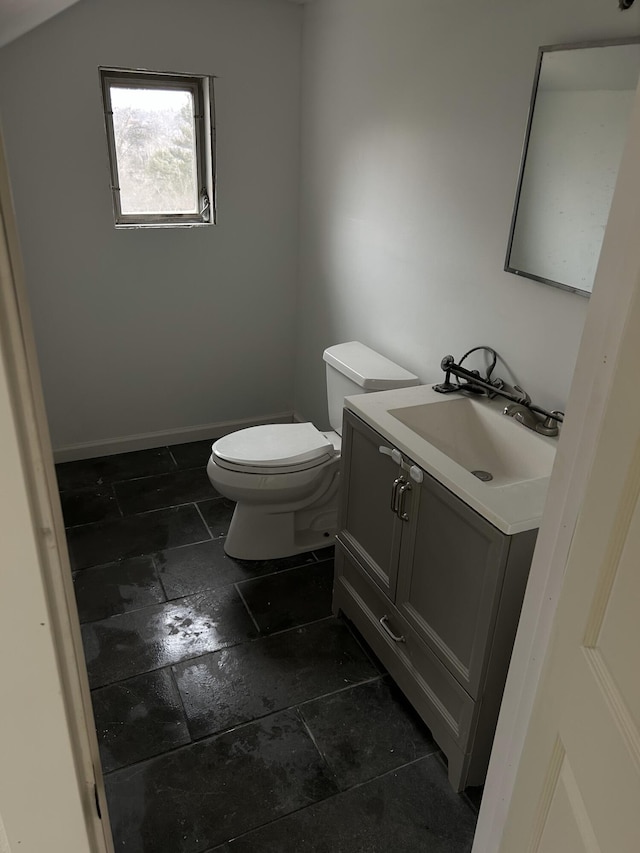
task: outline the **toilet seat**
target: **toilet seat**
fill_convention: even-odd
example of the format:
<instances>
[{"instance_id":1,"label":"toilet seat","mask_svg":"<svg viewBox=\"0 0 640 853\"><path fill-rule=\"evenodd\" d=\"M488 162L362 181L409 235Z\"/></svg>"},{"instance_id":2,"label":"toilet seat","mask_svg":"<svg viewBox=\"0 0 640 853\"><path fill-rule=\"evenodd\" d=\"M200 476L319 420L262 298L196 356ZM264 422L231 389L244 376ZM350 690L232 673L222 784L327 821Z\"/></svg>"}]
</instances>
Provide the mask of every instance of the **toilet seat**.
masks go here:
<instances>
[{"instance_id":1,"label":"toilet seat","mask_svg":"<svg viewBox=\"0 0 640 853\"><path fill-rule=\"evenodd\" d=\"M269 474L288 473L302 471L322 465L336 455L336 443L327 435L317 430L312 423L298 423L294 424L272 424L246 428L223 437L213 444L212 455L216 465L229 470L247 473Z\"/></svg>"}]
</instances>

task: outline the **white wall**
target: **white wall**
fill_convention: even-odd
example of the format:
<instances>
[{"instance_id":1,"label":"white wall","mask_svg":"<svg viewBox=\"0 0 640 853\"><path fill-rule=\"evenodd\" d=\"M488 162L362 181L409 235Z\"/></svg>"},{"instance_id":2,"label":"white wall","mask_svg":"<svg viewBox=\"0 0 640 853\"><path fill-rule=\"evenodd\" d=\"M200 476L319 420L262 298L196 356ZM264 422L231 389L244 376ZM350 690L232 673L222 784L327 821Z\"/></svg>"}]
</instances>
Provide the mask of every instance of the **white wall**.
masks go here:
<instances>
[{"instance_id":1,"label":"white wall","mask_svg":"<svg viewBox=\"0 0 640 853\"><path fill-rule=\"evenodd\" d=\"M597 265L629 122L635 91L540 91L536 99L535 116L530 137L510 261L513 268L588 291L592 290Z\"/></svg>"},{"instance_id":2,"label":"white wall","mask_svg":"<svg viewBox=\"0 0 640 853\"><path fill-rule=\"evenodd\" d=\"M502 272L538 46L640 33L640 7L621 14L613 0L457 0L316 0L306 8L303 42L303 115L301 273L298 301L296 411L326 423L322 348L339 340L360 339L428 380L438 377L442 355L459 355L475 344L490 344L499 351L536 402L548 407L564 408L587 307L587 299Z\"/></svg>"},{"instance_id":3,"label":"white wall","mask_svg":"<svg viewBox=\"0 0 640 853\"><path fill-rule=\"evenodd\" d=\"M261 416L292 410L294 315L298 239L299 73L302 8L285 0L84 0L0 50L0 106L53 443L56 448L144 433ZM114 230L104 127L98 79L99 64L217 75L219 226L187 229Z\"/></svg>"},{"instance_id":4,"label":"white wall","mask_svg":"<svg viewBox=\"0 0 640 853\"><path fill-rule=\"evenodd\" d=\"M428 380L438 377L440 357L484 342L495 346L536 401L553 408L565 403L587 305L584 299L502 272L538 45L640 33L640 5L622 14L612 0L457 0L315 0L303 8L285 0L83 0L0 51L0 110L10 166L53 441L57 448L289 411L294 401L291 356L296 351L295 408L300 415L327 423L322 349L338 341L359 338ZM219 225L213 229L114 231L96 66L102 64L218 74ZM305 18L302 63L303 142L301 259L296 308L300 66L300 25Z\"/></svg>"}]
</instances>

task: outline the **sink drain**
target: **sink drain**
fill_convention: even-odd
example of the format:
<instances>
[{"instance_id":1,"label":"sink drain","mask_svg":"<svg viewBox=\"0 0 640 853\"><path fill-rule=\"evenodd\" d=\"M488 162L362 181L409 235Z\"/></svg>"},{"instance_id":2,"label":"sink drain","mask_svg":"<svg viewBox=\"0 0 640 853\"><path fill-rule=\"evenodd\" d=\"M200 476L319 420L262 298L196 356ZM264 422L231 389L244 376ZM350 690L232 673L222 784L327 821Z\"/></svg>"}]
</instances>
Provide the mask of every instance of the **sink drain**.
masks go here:
<instances>
[{"instance_id":1,"label":"sink drain","mask_svg":"<svg viewBox=\"0 0 640 853\"><path fill-rule=\"evenodd\" d=\"M487 482L493 480L493 475L489 472L482 470L474 470L470 472L483 482Z\"/></svg>"}]
</instances>

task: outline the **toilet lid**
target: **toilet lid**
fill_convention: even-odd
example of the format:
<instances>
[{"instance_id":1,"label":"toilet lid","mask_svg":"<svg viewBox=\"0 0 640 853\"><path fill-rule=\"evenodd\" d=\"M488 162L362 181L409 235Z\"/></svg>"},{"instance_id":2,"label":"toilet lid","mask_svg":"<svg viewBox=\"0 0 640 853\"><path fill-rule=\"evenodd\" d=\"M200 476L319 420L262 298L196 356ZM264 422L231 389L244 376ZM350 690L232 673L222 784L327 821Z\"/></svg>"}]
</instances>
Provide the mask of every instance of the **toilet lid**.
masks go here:
<instances>
[{"instance_id":1,"label":"toilet lid","mask_svg":"<svg viewBox=\"0 0 640 853\"><path fill-rule=\"evenodd\" d=\"M212 447L214 457L222 462L241 467L249 467L263 469L283 469L308 468L333 456L336 452L331 440L309 423L271 424L242 429L217 440Z\"/></svg>"}]
</instances>

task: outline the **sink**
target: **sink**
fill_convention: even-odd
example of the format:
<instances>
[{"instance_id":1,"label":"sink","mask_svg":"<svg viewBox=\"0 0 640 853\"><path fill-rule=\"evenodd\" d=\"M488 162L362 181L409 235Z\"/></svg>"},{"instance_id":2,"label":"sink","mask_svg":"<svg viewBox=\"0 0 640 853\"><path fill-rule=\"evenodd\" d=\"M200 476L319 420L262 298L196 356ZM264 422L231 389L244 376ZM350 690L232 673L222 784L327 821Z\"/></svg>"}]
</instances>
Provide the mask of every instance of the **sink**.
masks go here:
<instances>
[{"instance_id":1,"label":"sink","mask_svg":"<svg viewBox=\"0 0 640 853\"><path fill-rule=\"evenodd\" d=\"M489 487L502 486L549 477L555 457L555 446L553 442L502 414L502 406L498 407L484 399L458 398L388 409L388 413L467 471L473 473Z\"/></svg>"},{"instance_id":2,"label":"sink","mask_svg":"<svg viewBox=\"0 0 640 853\"><path fill-rule=\"evenodd\" d=\"M345 399L345 407L372 428L403 455L405 473L414 464L458 497L503 533L510 535L539 528L548 488L559 438L543 436L525 427L510 417L503 415L504 401L469 397L456 393L444 396L428 385L423 385L356 395ZM488 472L493 479L485 482L470 472ZM381 445L383 454L389 448Z\"/></svg>"}]
</instances>

